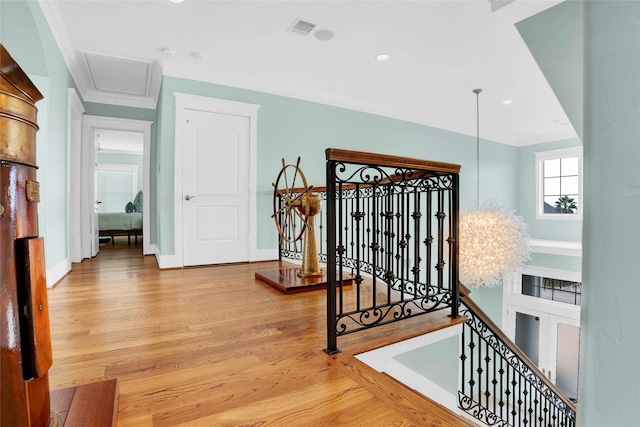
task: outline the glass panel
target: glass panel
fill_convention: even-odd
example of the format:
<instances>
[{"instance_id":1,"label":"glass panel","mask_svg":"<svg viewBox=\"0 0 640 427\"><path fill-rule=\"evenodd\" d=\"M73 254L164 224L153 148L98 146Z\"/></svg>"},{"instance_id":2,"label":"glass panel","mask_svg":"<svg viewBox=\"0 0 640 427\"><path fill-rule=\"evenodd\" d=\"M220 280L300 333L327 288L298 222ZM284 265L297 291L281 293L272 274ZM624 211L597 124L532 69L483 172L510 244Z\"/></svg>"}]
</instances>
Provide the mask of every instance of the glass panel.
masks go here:
<instances>
[{"instance_id":1,"label":"glass panel","mask_svg":"<svg viewBox=\"0 0 640 427\"><path fill-rule=\"evenodd\" d=\"M549 197L544 197L544 201L543 212L546 213L556 213L555 207L555 203L557 200L558 196L547 196Z\"/></svg>"},{"instance_id":2,"label":"glass panel","mask_svg":"<svg viewBox=\"0 0 640 427\"><path fill-rule=\"evenodd\" d=\"M531 360L537 367L539 358L539 346L540 324L538 317L518 312L516 314L516 320L515 343Z\"/></svg>"},{"instance_id":3,"label":"glass panel","mask_svg":"<svg viewBox=\"0 0 640 427\"><path fill-rule=\"evenodd\" d=\"M545 278L538 276L522 275L522 286L521 291L522 295L526 295L580 306L581 302L581 292L582 284L578 282L573 282L559 279Z\"/></svg>"},{"instance_id":4,"label":"glass panel","mask_svg":"<svg viewBox=\"0 0 640 427\"><path fill-rule=\"evenodd\" d=\"M556 213L567 214L576 214L578 209L577 210L577 205L576 200L573 196L567 195L559 196L554 204L555 210L556 208Z\"/></svg>"},{"instance_id":5,"label":"glass panel","mask_svg":"<svg viewBox=\"0 0 640 427\"><path fill-rule=\"evenodd\" d=\"M560 176L560 159L553 159L551 160L545 160L544 163L544 174L543 172L544 177L556 177Z\"/></svg>"},{"instance_id":6,"label":"glass panel","mask_svg":"<svg viewBox=\"0 0 640 427\"><path fill-rule=\"evenodd\" d=\"M546 196L559 195L561 194L560 189L560 178L545 178L544 181L544 195Z\"/></svg>"},{"instance_id":7,"label":"glass panel","mask_svg":"<svg viewBox=\"0 0 640 427\"><path fill-rule=\"evenodd\" d=\"M523 295L527 295L536 297L540 297L540 291L542 284L542 278L538 276L522 275L522 288L521 292Z\"/></svg>"},{"instance_id":8,"label":"glass panel","mask_svg":"<svg viewBox=\"0 0 640 427\"><path fill-rule=\"evenodd\" d=\"M578 392L578 375L579 353L579 338L580 328L575 326L562 323L558 323L557 330L556 379L556 386L568 396L572 401L577 402Z\"/></svg>"},{"instance_id":9,"label":"glass panel","mask_svg":"<svg viewBox=\"0 0 640 427\"><path fill-rule=\"evenodd\" d=\"M578 176L572 176L570 177L566 177L562 178L561 187L561 194L565 195L574 194L578 194L578 190L579 180Z\"/></svg>"},{"instance_id":10,"label":"glass panel","mask_svg":"<svg viewBox=\"0 0 640 427\"><path fill-rule=\"evenodd\" d=\"M561 168L562 176L574 175L578 176L578 157L572 157L566 158L561 159Z\"/></svg>"}]
</instances>

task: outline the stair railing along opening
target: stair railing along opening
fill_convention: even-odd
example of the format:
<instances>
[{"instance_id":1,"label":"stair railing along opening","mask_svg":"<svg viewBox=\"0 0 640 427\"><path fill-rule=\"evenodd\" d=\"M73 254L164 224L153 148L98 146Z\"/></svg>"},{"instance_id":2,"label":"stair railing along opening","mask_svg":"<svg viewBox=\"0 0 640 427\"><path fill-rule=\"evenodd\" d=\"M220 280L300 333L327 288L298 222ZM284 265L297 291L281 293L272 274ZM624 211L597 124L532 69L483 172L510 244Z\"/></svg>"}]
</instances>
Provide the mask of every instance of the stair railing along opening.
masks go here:
<instances>
[{"instance_id":1,"label":"stair railing along opening","mask_svg":"<svg viewBox=\"0 0 640 427\"><path fill-rule=\"evenodd\" d=\"M314 187L313 191L323 200L326 219L321 214L319 225L319 260L326 265L328 342L325 351L330 354L338 352L337 341L338 336L398 321L449 307L454 318L458 316L457 228L458 220L458 165L367 153L333 149L327 149L327 187ZM302 248L294 243L280 241L279 258L302 260ZM353 276L353 289L345 287L344 280L348 273ZM288 226L301 230L302 223L290 222Z\"/></svg>"},{"instance_id":2,"label":"stair railing along opening","mask_svg":"<svg viewBox=\"0 0 640 427\"><path fill-rule=\"evenodd\" d=\"M469 292L463 285L459 291L457 268L458 178L459 166L455 165L351 151L327 149L327 186L312 189L323 201L325 215L318 215L319 260L326 265L328 282L327 299L327 354L338 352L336 337L449 307L452 316L467 315L461 338L459 407L477 419L491 426L575 426L576 405L567 398L488 317L468 296ZM280 259L302 260L302 246L281 240L279 251ZM353 274L354 290L344 286L345 273ZM286 225L300 230L304 223L292 221Z\"/></svg>"},{"instance_id":3,"label":"stair railing along opening","mask_svg":"<svg viewBox=\"0 0 640 427\"><path fill-rule=\"evenodd\" d=\"M457 227L458 223L458 177L460 166L452 164L336 149L326 149L327 182L324 188L314 187L313 191L323 200L326 217L319 222L319 260L326 265L328 342L325 351L331 354L338 352L336 337L450 307L452 317L458 317ZM280 258L302 259L302 248L296 244L280 241ZM344 280L348 274L353 278L348 290ZM304 225L290 222L288 226L300 228Z\"/></svg>"},{"instance_id":4,"label":"stair railing along opening","mask_svg":"<svg viewBox=\"0 0 640 427\"><path fill-rule=\"evenodd\" d=\"M469 318L463 327L460 359L461 363L461 381L458 396L458 404L460 408L477 419L490 426L512 426L571 427L575 426L577 407L535 365L488 317L468 296L469 291L461 285L461 305L460 314Z\"/></svg>"}]
</instances>

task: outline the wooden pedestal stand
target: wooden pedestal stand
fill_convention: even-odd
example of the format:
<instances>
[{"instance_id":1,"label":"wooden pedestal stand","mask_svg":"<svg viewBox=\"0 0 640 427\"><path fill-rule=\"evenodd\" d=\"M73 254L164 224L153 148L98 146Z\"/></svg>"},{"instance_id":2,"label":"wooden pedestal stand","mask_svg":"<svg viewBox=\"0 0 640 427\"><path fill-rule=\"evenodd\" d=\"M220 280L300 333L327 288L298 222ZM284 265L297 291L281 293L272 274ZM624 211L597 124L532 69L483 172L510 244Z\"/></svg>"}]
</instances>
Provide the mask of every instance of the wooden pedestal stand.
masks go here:
<instances>
[{"instance_id":1,"label":"wooden pedestal stand","mask_svg":"<svg viewBox=\"0 0 640 427\"><path fill-rule=\"evenodd\" d=\"M35 136L38 129L35 103L43 98L41 93L0 43L0 295L2 303L0 321L0 418L2 426L21 427L41 427L61 425L58 416L51 412L48 371L52 363L52 356L47 299L46 272L44 261L44 240L38 236L37 204L40 200L39 183L36 176L36 149ZM91 418L79 426L101 427L115 425L112 412L113 421L108 424L95 424Z\"/></svg>"},{"instance_id":2,"label":"wooden pedestal stand","mask_svg":"<svg viewBox=\"0 0 640 427\"><path fill-rule=\"evenodd\" d=\"M283 293L290 294L317 290L326 289L327 285L327 280L326 275L315 277L300 277L301 268L291 264L281 263L281 267L277 270L269 270L255 273L256 278ZM353 274L345 274L343 277L343 286L352 286Z\"/></svg>"}]
</instances>

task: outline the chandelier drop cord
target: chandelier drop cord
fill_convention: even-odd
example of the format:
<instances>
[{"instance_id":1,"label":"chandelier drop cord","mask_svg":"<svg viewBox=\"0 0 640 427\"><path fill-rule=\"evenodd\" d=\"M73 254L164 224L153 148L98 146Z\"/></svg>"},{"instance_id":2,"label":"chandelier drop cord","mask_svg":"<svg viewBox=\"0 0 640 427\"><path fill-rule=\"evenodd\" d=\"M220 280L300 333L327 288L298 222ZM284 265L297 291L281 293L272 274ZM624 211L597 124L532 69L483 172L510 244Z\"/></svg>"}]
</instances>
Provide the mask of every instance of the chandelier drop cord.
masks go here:
<instances>
[{"instance_id":1,"label":"chandelier drop cord","mask_svg":"<svg viewBox=\"0 0 640 427\"><path fill-rule=\"evenodd\" d=\"M473 91L476 95L477 126L476 133L477 136L476 141L476 166L477 177L476 181L477 187L476 208L480 207L479 206L480 192L480 158L479 160L480 152L479 125L480 118L479 113L479 95L482 91L482 89L474 89Z\"/></svg>"}]
</instances>

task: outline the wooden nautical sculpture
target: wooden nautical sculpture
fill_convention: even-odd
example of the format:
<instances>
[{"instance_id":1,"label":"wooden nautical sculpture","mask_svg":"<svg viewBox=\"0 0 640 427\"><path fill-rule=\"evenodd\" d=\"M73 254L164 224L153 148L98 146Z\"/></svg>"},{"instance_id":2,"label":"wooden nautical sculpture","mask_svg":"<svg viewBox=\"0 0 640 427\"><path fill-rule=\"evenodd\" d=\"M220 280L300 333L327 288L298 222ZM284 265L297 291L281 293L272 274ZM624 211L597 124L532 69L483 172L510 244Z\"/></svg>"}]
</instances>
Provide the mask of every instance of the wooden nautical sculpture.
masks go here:
<instances>
[{"instance_id":1,"label":"wooden nautical sculpture","mask_svg":"<svg viewBox=\"0 0 640 427\"><path fill-rule=\"evenodd\" d=\"M313 191L314 187L307 184L305 176L300 167L300 156L294 164L287 164L282 158L282 167L273 186L273 217L279 236L279 254L281 260L277 269L256 272L255 277L259 280L286 294L325 289L327 284L326 272L320 268L315 225L315 217L322 211L322 198ZM302 240L302 266L283 262L282 258L300 259L297 243ZM354 275L343 273L343 286L350 286Z\"/></svg>"},{"instance_id":2,"label":"wooden nautical sculpture","mask_svg":"<svg viewBox=\"0 0 640 427\"><path fill-rule=\"evenodd\" d=\"M322 277L324 273L320 268L319 263L314 218L321 210L322 202L319 196L311 192L313 187L308 185L305 177L299 166L300 162L299 156L295 165L287 164L282 158L282 168L277 177L276 182L272 184L274 188L273 199L274 212L273 217L281 240L292 242L297 251L296 241L303 240L303 250L302 267L297 274L300 278Z\"/></svg>"}]
</instances>

